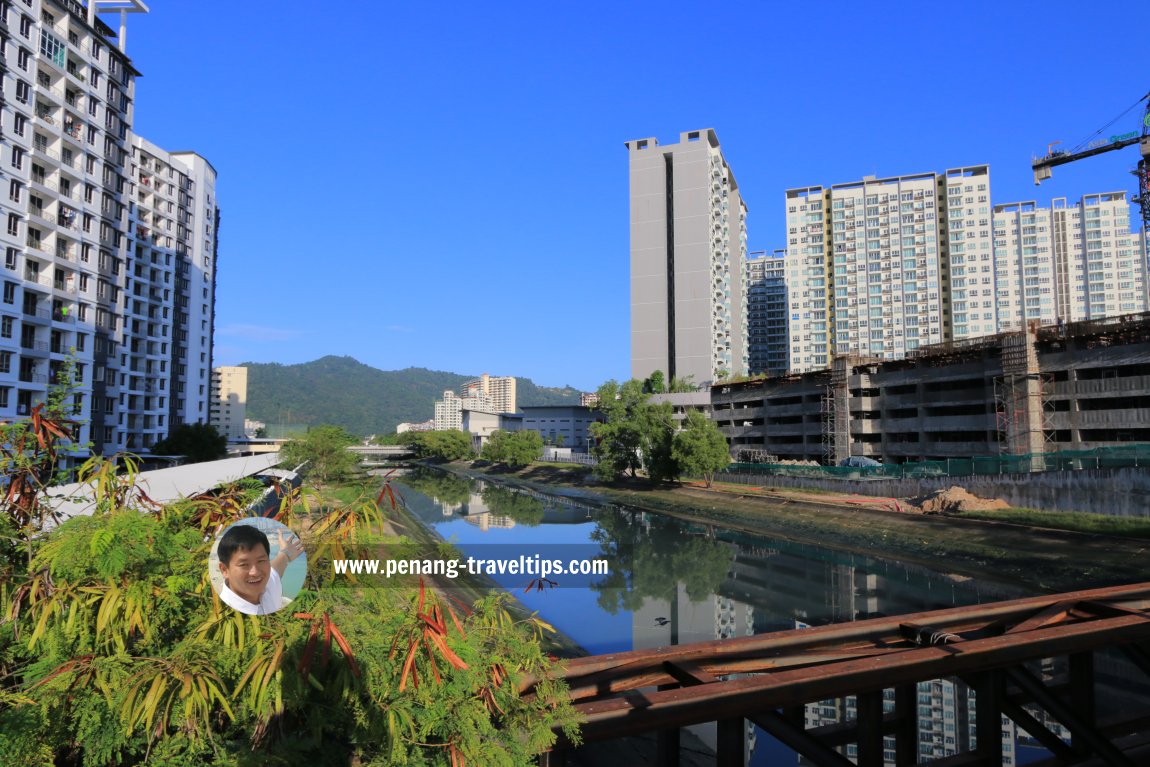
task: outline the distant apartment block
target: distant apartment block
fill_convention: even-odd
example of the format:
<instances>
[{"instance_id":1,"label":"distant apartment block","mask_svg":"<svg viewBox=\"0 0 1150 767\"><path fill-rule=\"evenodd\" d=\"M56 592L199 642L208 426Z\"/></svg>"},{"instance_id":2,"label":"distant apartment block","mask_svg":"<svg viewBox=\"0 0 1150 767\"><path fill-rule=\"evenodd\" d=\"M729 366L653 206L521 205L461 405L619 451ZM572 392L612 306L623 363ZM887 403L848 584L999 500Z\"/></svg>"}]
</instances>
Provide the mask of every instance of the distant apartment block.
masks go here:
<instances>
[{"instance_id":1,"label":"distant apartment block","mask_svg":"<svg viewBox=\"0 0 1150 767\"><path fill-rule=\"evenodd\" d=\"M214 426L219 433L227 437L229 441L243 440L247 436L246 423L246 408L248 372L246 367L225 366L213 369L211 381L212 393L212 403L210 413L210 424Z\"/></svg>"},{"instance_id":2,"label":"distant apartment block","mask_svg":"<svg viewBox=\"0 0 1150 767\"><path fill-rule=\"evenodd\" d=\"M923 346L1020 330L1028 322L1050 325L1146 311L1148 304L1147 256L1143 236L1130 230L1130 208L1125 193L1092 194L1071 205L1062 197L1045 209L1034 202L992 205L989 166L982 165L931 173L878 179L870 176L859 182L786 190L788 239L786 277L788 295L790 372L800 373L829 368L835 356L847 355L876 360L899 360Z\"/></svg>"},{"instance_id":3,"label":"distant apartment block","mask_svg":"<svg viewBox=\"0 0 1150 767\"><path fill-rule=\"evenodd\" d=\"M517 408L517 390L515 377L493 377L484 372L481 377L465 382L460 388L460 396L478 398L483 408L497 413L515 413Z\"/></svg>"},{"instance_id":4,"label":"distant apartment block","mask_svg":"<svg viewBox=\"0 0 1150 767\"><path fill-rule=\"evenodd\" d=\"M428 431L435 430L435 421L432 419L427 421L415 423L409 422L399 423L396 428L396 433Z\"/></svg>"},{"instance_id":5,"label":"distant apartment block","mask_svg":"<svg viewBox=\"0 0 1150 767\"><path fill-rule=\"evenodd\" d=\"M951 337L949 311L946 305L948 249L964 253L970 264L992 263L989 173L988 166L947 170L945 174L930 173L884 178L866 177L860 182L786 190L788 241L786 264L788 291L791 372L803 372L828 368L834 356L848 354L877 359L899 359L910 351ZM983 324L962 328L964 334L981 335ZM966 295L967 287L959 287L956 295Z\"/></svg>"},{"instance_id":6,"label":"distant apartment block","mask_svg":"<svg viewBox=\"0 0 1150 767\"><path fill-rule=\"evenodd\" d=\"M1032 201L994 206L995 267L994 274L997 289L998 331L1019 330L1023 322L1036 321L1044 325L1071 322L1146 311L1147 305L1147 262L1141 234L1130 230L1130 208L1125 192L1086 195L1072 205L1064 198L1054 199L1050 207L1042 208ZM985 300L983 307L955 304L956 325L962 311L988 311Z\"/></svg>"},{"instance_id":7,"label":"distant apartment block","mask_svg":"<svg viewBox=\"0 0 1150 767\"><path fill-rule=\"evenodd\" d=\"M114 4L93 0L86 7L70 0L30 0L0 5L3 113L0 117L0 161L9 182L0 200L4 261L0 276L0 420L26 417L60 379L67 360L74 361L74 396L81 443L92 442L94 452L146 451L180 422L208 422L218 216L214 169L200 156L189 152L169 153L133 134L136 69L123 50L124 39L95 16ZM115 7L142 12L144 4L129 0Z\"/></svg>"},{"instance_id":8,"label":"distant apartment block","mask_svg":"<svg viewBox=\"0 0 1150 767\"><path fill-rule=\"evenodd\" d=\"M598 404L599 398L597 392L580 392L580 405L586 407L595 408Z\"/></svg>"},{"instance_id":9,"label":"distant apartment block","mask_svg":"<svg viewBox=\"0 0 1150 767\"><path fill-rule=\"evenodd\" d=\"M435 402L433 423L435 431L450 430L458 430L462 429L463 419L462 414L464 410L491 411L489 398L484 395L459 397L451 390L445 390L442 399Z\"/></svg>"},{"instance_id":10,"label":"distant apartment block","mask_svg":"<svg viewBox=\"0 0 1150 767\"><path fill-rule=\"evenodd\" d=\"M746 292L747 310L746 321L748 344L748 372L752 375L785 375L788 370L787 296L785 274L785 250L777 250L768 255L765 251L752 252L746 262Z\"/></svg>"},{"instance_id":11,"label":"distant apartment block","mask_svg":"<svg viewBox=\"0 0 1150 767\"><path fill-rule=\"evenodd\" d=\"M681 133L680 143L661 147L654 138L629 141L631 291L631 376L642 379L659 370L669 379L691 377L699 384L747 372L747 341L744 321L743 264L747 256L746 206L713 129Z\"/></svg>"}]
</instances>

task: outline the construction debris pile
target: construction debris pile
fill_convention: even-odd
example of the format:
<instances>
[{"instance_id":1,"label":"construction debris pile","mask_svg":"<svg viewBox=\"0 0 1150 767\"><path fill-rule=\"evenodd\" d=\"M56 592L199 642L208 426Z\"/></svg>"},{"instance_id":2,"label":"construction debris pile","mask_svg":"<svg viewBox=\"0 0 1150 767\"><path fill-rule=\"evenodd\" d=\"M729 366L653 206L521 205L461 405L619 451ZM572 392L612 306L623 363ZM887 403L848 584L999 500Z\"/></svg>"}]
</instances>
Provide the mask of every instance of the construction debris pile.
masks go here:
<instances>
[{"instance_id":1,"label":"construction debris pile","mask_svg":"<svg viewBox=\"0 0 1150 767\"><path fill-rule=\"evenodd\" d=\"M946 489L935 491L927 495L912 500L925 514L936 514L969 511L983 511L1005 509L1010 508L1009 504L1000 499L983 499L976 496L959 486L953 486Z\"/></svg>"}]
</instances>

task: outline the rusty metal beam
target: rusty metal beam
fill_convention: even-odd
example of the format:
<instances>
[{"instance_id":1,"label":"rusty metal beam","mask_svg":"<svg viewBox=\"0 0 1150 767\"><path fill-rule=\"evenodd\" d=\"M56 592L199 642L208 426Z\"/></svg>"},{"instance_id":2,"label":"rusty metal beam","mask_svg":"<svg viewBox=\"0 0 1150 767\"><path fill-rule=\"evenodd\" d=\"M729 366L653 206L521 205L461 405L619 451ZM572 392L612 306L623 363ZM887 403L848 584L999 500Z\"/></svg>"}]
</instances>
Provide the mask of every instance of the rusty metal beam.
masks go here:
<instances>
[{"instance_id":1,"label":"rusty metal beam","mask_svg":"<svg viewBox=\"0 0 1150 767\"><path fill-rule=\"evenodd\" d=\"M1050 597L1038 597L877 619L677 646L654 648L575 659L568 663L563 675L570 685L575 699L608 695L621 691L670 682L662 668L663 661L693 661L718 675L834 661L856 653L872 654L906 646L899 626L909 623L926 623L937 630L955 634L984 631L999 625L1004 630L1041 612L1067 602L1102 602L1127 608L1143 608L1150 605L1150 584L1086 590ZM528 676L521 684L521 692L529 695L536 681Z\"/></svg>"},{"instance_id":2,"label":"rusty metal beam","mask_svg":"<svg viewBox=\"0 0 1150 767\"><path fill-rule=\"evenodd\" d=\"M852 693L856 694L926 680L1012 666L1025 661L1080 652L1098 647L1150 640L1150 615L1134 615L1039 629L1019 635L990 637L942 647L924 647L888 655L802 669L795 669L726 681L721 685L708 685L653 693L643 697L642 705L637 707L629 696L576 704L584 719L583 733L586 739L610 738L650 729L712 721L753 711L772 710Z\"/></svg>"}]
</instances>

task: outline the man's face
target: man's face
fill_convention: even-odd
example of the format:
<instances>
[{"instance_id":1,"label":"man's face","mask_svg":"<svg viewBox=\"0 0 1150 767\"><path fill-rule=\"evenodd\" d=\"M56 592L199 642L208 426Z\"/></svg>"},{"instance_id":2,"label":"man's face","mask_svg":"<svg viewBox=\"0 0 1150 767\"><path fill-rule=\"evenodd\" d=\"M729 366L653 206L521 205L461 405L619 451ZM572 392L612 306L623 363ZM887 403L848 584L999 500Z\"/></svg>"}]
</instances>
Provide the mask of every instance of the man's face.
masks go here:
<instances>
[{"instance_id":1,"label":"man's face","mask_svg":"<svg viewBox=\"0 0 1150 767\"><path fill-rule=\"evenodd\" d=\"M269 554L262 546L257 545L252 548L240 548L234 552L228 564L220 563L220 569L230 589L245 600L257 605L267 585L271 569Z\"/></svg>"}]
</instances>

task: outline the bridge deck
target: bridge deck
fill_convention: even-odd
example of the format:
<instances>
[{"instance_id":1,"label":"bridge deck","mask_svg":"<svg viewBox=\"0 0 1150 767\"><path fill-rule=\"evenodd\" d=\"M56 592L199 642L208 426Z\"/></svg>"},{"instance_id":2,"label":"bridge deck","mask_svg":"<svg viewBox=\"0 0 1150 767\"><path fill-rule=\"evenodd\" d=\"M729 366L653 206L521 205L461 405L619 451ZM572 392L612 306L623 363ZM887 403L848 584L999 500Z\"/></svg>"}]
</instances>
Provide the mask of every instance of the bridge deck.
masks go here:
<instances>
[{"instance_id":1,"label":"bridge deck","mask_svg":"<svg viewBox=\"0 0 1150 767\"><path fill-rule=\"evenodd\" d=\"M1150 656L1139 644L1150 640L1150 584L1136 584L723 640L581 658L569 662L564 673L572 700L583 717L582 737L589 742L659 731L664 745L661 764L676 764L677 727L718 721L718 765L742 764L746 720L755 723L817 765L850 765L836 747L855 742L860 766L884 765L884 735L895 737L897 765L918 763L916 684L949 676L962 680L977 693L976 730L994 735L978 739L977 750L930 763L1002 765L1001 716L1008 717L1053 753L1051 764L1080 764L1093 757L1108 765L1142 765L1143 740L1122 741L1133 733L1138 739L1150 723L1139 719L1101 724L1095 714L1094 652L1118 646L1134 666L1150 676ZM803 705L844 696L857 696L857 719L813 729L804 728ZM1036 675L1027 662L1066 657L1065 675ZM1054 719L1071 734L1070 743L1042 722ZM884 711L883 690L894 690L894 711ZM546 763L560 764L563 750L561 745ZM524 694L534 691L529 679Z\"/></svg>"}]
</instances>

